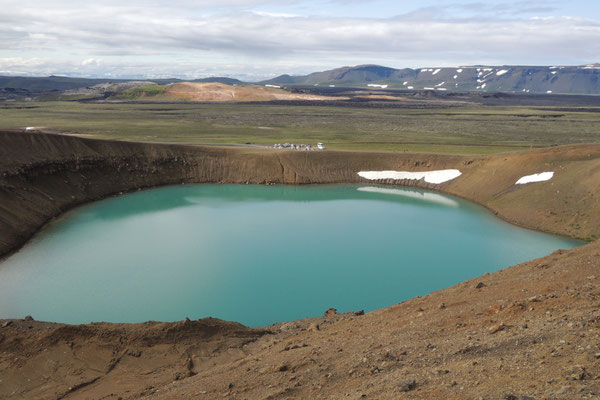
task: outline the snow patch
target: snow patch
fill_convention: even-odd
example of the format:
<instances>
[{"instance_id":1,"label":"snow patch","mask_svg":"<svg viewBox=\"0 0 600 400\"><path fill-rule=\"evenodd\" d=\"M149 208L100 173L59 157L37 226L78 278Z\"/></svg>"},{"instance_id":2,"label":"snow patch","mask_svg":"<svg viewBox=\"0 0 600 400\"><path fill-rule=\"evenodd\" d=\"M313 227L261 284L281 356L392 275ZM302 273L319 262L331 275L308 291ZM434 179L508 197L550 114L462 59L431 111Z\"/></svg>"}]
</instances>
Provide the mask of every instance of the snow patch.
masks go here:
<instances>
[{"instance_id":1,"label":"snow patch","mask_svg":"<svg viewBox=\"0 0 600 400\"><path fill-rule=\"evenodd\" d=\"M276 88L281 88L281 86L275 85L266 84L265 87Z\"/></svg>"},{"instance_id":2,"label":"snow patch","mask_svg":"<svg viewBox=\"0 0 600 400\"><path fill-rule=\"evenodd\" d=\"M464 72L463 71L462 67L461 69L457 69L456 72L460 74L460 73Z\"/></svg>"},{"instance_id":3,"label":"snow patch","mask_svg":"<svg viewBox=\"0 0 600 400\"><path fill-rule=\"evenodd\" d=\"M551 90L546 91L547 94L550 94L554 92Z\"/></svg>"},{"instance_id":4,"label":"snow patch","mask_svg":"<svg viewBox=\"0 0 600 400\"><path fill-rule=\"evenodd\" d=\"M552 71L551 74L553 75L555 75L559 72L555 71Z\"/></svg>"},{"instance_id":5,"label":"snow patch","mask_svg":"<svg viewBox=\"0 0 600 400\"><path fill-rule=\"evenodd\" d=\"M454 75L453 78L453 79L457 79L458 75Z\"/></svg>"},{"instance_id":6,"label":"snow patch","mask_svg":"<svg viewBox=\"0 0 600 400\"><path fill-rule=\"evenodd\" d=\"M412 86L408 86L407 88L412 90L413 89L415 88Z\"/></svg>"},{"instance_id":7,"label":"snow patch","mask_svg":"<svg viewBox=\"0 0 600 400\"><path fill-rule=\"evenodd\" d=\"M440 83L434 86L438 87L443 86L445 83L445 81Z\"/></svg>"},{"instance_id":8,"label":"snow patch","mask_svg":"<svg viewBox=\"0 0 600 400\"><path fill-rule=\"evenodd\" d=\"M435 90L435 88L431 87L424 87L424 90Z\"/></svg>"},{"instance_id":9,"label":"snow patch","mask_svg":"<svg viewBox=\"0 0 600 400\"><path fill-rule=\"evenodd\" d=\"M442 91L447 91L447 88L438 87L437 90Z\"/></svg>"},{"instance_id":10,"label":"snow patch","mask_svg":"<svg viewBox=\"0 0 600 400\"><path fill-rule=\"evenodd\" d=\"M540 173L521 177L516 183L517 184L524 184L536 182L541 182L550 180L554 175L554 172L542 172L544 173Z\"/></svg>"},{"instance_id":11,"label":"snow patch","mask_svg":"<svg viewBox=\"0 0 600 400\"><path fill-rule=\"evenodd\" d=\"M439 194L426 192L421 192L405 189L399 189L375 187L361 187L356 190L363 192L386 194L400 196L435 203L452 207L458 207L459 203L445 196Z\"/></svg>"},{"instance_id":12,"label":"snow patch","mask_svg":"<svg viewBox=\"0 0 600 400\"><path fill-rule=\"evenodd\" d=\"M406 82L403 82L403 84L405 87L408 83L408 81L404 81Z\"/></svg>"},{"instance_id":13,"label":"snow patch","mask_svg":"<svg viewBox=\"0 0 600 400\"><path fill-rule=\"evenodd\" d=\"M376 84L369 84L366 86L371 87L372 87L384 89L388 87L388 85Z\"/></svg>"},{"instance_id":14,"label":"snow patch","mask_svg":"<svg viewBox=\"0 0 600 400\"><path fill-rule=\"evenodd\" d=\"M501 76L509 72L509 70L500 70L497 72L496 73L497 76Z\"/></svg>"},{"instance_id":15,"label":"snow patch","mask_svg":"<svg viewBox=\"0 0 600 400\"><path fill-rule=\"evenodd\" d=\"M487 85L487 83L483 83L481 86L481 89L484 89Z\"/></svg>"},{"instance_id":16,"label":"snow patch","mask_svg":"<svg viewBox=\"0 0 600 400\"><path fill-rule=\"evenodd\" d=\"M400 180L419 180L424 179L425 182L435 184L443 183L454 179L463 174L458 169L448 169L446 170L427 171L419 172L397 171L362 171L358 172L358 175L369 180L383 180L387 179Z\"/></svg>"},{"instance_id":17,"label":"snow patch","mask_svg":"<svg viewBox=\"0 0 600 400\"><path fill-rule=\"evenodd\" d=\"M432 75L434 75L438 74L441 70L442 69L435 69L437 70L433 71Z\"/></svg>"}]
</instances>

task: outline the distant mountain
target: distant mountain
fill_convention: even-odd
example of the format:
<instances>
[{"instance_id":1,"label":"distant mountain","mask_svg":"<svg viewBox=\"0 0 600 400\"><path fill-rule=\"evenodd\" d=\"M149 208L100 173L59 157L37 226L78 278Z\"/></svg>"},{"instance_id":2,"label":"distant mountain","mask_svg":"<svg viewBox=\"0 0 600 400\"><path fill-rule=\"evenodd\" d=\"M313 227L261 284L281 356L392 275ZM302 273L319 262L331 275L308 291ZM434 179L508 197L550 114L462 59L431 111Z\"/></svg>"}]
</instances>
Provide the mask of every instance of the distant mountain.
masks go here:
<instances>
[{"instance_id":1,"label":"distant mountain","mask_svg":"<svg viewBox=\"0 0 600 400\"><path fill-rule=\"evenodd\" d=\"M104 83L115 82L125 82L128 80L100 79L74 78L57 76L43 77L26 77L0 76L0 88L20 89L37 92L50 91L60 91L69 90L96 85Z\"/></svg>"},{"instance_id":2,"label":"distant mountain","mask_svg":"<svg viewBox=\"0 0 600 400\"><path fill-rule=\"evenodd\" d=\"M64 91L85 88L89 88L104 84L123 84L129 82L141 82L164 84L182 82L184 80L176 79L157 79L149 80L119 79L99 79L75 78L58 76L42 77L28 77L0 76L0 89L18 89L36 92ZM231 85L236 84L242 84L243 82L236 79L223 77L213 77L194 80L193 82L217 82Z\"/></svg>"},{"instance_id":3,"label":"distant mountain","mask_svg":"<svg viewBox=\"0 0 600 400\"><path fill-rule=\"evenodd\" d=\"M473 66L409 69L397 69L375 65L365 65L346 67L299 76L284 75L257 83L262 85L293 86L328 86L357 88L484 92L556 93L561 94L600 94L600 63L581 66ZM43 77L24 77L0 76L0 100L7 98L32 97L37 98L45 92L62 92L75 90L83 95L87 88L90 94L99 92L106 86L108 91L113 91L115 87L134 85L134 86L185 82L179 79L158 79L138 81L123 79L99 79L73 78L57 76ZM200 83L215 82L230 85L243 85L243 81L225 77L211 77L190 81Z\"/></svg>"},{"instance_id":4,"label":"distant mountain","mask_svg":"<svg viewBox=\"0 0 600 400\"><path fill-rule=\"evenodd\" d=\"M225 77L210 77L208 78L196 79L189 82L205 83L209 83L213 82L220 83L228 85L237 85L244 84L244 82L237 79Z\"/></svg>"},{"instance_id":5,"label":"distant mountain","mask_svg":"<svg viewBox=\"0 0 600 400\"><path fill-rule=\"evenodd\" d=\"M259 83L277 85L294 85L333 86L367 88L421 90L501 92L587 94L600 94L600 63L582 66L474 66L410 69L397 69L374 65L364 65L352 67L344 67L302 76L283 75Z\"/></svg>"}]
</instances>

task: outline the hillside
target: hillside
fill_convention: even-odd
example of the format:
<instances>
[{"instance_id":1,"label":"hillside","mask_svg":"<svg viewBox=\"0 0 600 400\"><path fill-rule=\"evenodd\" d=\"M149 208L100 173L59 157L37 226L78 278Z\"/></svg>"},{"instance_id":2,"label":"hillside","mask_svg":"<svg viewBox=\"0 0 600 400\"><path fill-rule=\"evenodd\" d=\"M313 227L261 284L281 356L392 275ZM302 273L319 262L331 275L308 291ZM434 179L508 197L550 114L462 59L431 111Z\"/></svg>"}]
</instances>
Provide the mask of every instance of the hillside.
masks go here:
<instances>
[{"instance_id":1,"label":"hillside","mask_svg":"<svg viewBox=\"0 0 600 400\"><path fill-rule=\"evenodd\" d=\"M458 91L505 92L538 93L586 94L600 94L600 64L582 66L470 66L446 68L396 69L373 65L365 65L353 67L346 67L300 76L285 75L262 82L264 84L309 85L390 89Z\"/></svg>"},{"instance_id":2,"label":"hillside","mask_svg":"<svg viewBox=\"0 0 600 400\"><path fill-rule=\"evenodd\" d=\"M156 100L182 100L206 102L258 101L283 100L328 100L333 98L323 96L302 94L294 94L275 87L270 87L251 85L234 86L216 82L205 83L187 82L175 83L162 88L165 90L157 95ZM145 96L136 99L152 100L153 96ZM123 96L130 93L124 92Z\"/></svg>"}]
</instances>

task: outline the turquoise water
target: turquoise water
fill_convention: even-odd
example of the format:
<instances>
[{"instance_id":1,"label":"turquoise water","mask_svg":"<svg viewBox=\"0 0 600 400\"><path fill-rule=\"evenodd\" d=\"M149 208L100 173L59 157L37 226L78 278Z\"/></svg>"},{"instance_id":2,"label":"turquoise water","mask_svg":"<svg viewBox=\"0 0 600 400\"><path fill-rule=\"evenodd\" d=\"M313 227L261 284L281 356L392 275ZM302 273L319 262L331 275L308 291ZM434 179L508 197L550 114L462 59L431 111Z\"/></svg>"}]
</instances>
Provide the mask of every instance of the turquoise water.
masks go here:
<instances>
[{"instance_id":1,"label":"turquoise water","mask_svg":"<svg viewBox=\"0 0 600 400\"><path fill-rule=\"evenodd\" d=\"M387 306L452 285L467 279L548 254L554 250L574 247L582 243L515 227L500 220L481 207L456 198L419 190L369 186L306 186L194 185L152 189L105 200L73 210L47 228L19 252L0 264L0 318L21 318L30 313L35 319L71 323L85 323L93 321L138 322L149 320L169 321L210 316L256 326L320 315L331 306L342 312L364 309L368 311Z\"/></svg>"}]
</instances>

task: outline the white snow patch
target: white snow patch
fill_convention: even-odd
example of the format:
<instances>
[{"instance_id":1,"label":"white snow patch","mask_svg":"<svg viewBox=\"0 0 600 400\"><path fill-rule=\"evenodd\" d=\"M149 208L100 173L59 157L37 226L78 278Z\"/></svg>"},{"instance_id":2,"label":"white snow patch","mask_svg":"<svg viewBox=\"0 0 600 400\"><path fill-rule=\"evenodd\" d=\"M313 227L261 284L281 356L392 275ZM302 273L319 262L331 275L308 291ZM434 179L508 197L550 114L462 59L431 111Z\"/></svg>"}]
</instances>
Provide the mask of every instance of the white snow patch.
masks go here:
<instances>
[{"instance_id":1,"label":"white snow patch","mask_svg":"<svg viewBox=\"0 0 600 400\"><path fill-rule=\"evenodd\" d=\"M443 86L445 83L445 81L440 83L434 86L438 87Z\"/></svg>"},{"instance_id":2,"label":"white snow patch","mask_svg":"<svg viewBox=\"0 0 600 400\"><path fill-rule=\"evenodd\" d=\"M517 184L524 184L536 182L541 182L550 180L554 175L554 172L542 172L544 173L540 173L521 177L516 183Z\"/></svg>"},{"instance_id":3,"label":"white snow patch","mask_svg":"<svg viewBox=\"0 0 600 400\"><path fill-rule=\"evenodd\" d=\"M421 72L426 72L429 70L426 68L422 69L421 68Z\"/></svg>"},{"instance_id":4,"label":"white snow patch","mask_svg":"<svg viewBox=\"0 0 600 400\"><path fill-rule=\"evenodd\" d=\"M412 86L408 86L407 88L412 90L413 89L415 88Z\"/></svg>"},{"instance_id":5,"label":"white snow patch","mask_svg":"<svg viewBox=\"0 0 600 400\"><path fill-rule=\"evenodd\" d=\"M363 192L386 194L394 195L399 196L430 202L457 208L460 205L456 201L445 196L439 194L426 192L419 192L411 190L405 189L399 189L375 187L361 187L356 190Z\"/></svg>"},{"instance_id":6,"label":"white snow patch","mask_svg":"<svg viewBox=\"0 0 600 400\"><path fill-rule=\"evenodd\" d=\"M487 85L487 83L483 83L481 86L481 89L484 89Z\"/></svg>"},{"instance_id":7,"label":"white snow patch","mask_svg":"<svg viewBox=\"0 0 600 400\"><path fill-rule=\"evenodd\" d=\"M446 170L427 171L419 172L395 171L364 171L358 172L358 175L369 180L383 180L387 179L400 180L419 180L424 179L425 182L435 184L443 183L454 179L463 174L458 169L448 169Z\"/></svg>"},{"instance_id":8,"label":"white snow patch","mask_svg":"<svg viewBox=\"0 0 600 400\"><path fill-rule=\"evenodd\" d=\"M405 87L408 83L408 81L404 81L406 82L403 82L403 84Z\"/></svg>"},{"instance_id":9,"label":"white snow patch","mask_svg":"<svg viewBox=\"0 0 600 400\"><path fill-rule=\"evenodd\" d=\"M488 71L493 71L493 69L491 68L484 68L483 71L490 72Z\"/></svg>"},{"instance_id":10,"label":"white snow patch","mask_svg":"<svg viewBox=\"0 0 600 400\"><path fill-rule=\"evenodd\" d=\"M447 88L438 87L437 90L442 91L447 91Z\"/></svg>"},{"instance_id":11,"label":"white snow patch","mask_svg":"<svg viewBox=\"0 0 600 400\"><path fill-rule=\"evenodd\" d=\"M432 75L435 75L441 71L441 69L435 69L437 70L433 71Z\"/></svg>"},{"instance_id":12,"label":"white snow patch","mask_svg":"<svg viewBox=\"0 0 600 400\"><path fill-rule=\"evenodd\" d=\"M550 94L554 92L551 90L549 90L545 93Z\"/></svg>"},{"instance_id":13,"label":"white snow patch","mask_svg":"<svg viewBox=\"0 0 600 400\"><path fill-rule=\"evenodd\" d=\"M453 78L453 79L457 79L458 75L454 75Z\"/></svg>"},{"instance_id":14,"label":"white snow patch","mask_svg":"<svg viewBox=\"0 0 600 400\"><path fill-rule=\"evenodd\" d=\"M559 72L555 71L552 71L551 74L553 75L555 75Z\"/></svg>"},{"instance_id":15,"label":"white snow patch","mask_svg":"<svg viewBox=\"0 0 600 400\"><path fill-rule=\"evenodd\" d=\"M549 69L556 69L560 68L556 66L553 66L549 67Z\"/></svg>"},{"instance_id":16,"label":"white snow patch","mask_svg":"<svg viewBox=\"0 0 600 400\"><path fill-rule=\"evenodd\" d=\"M334 85L329 85L329 87L333 88L334 87L336 86Z\"/></svg>"},{"instance_id":17,"label":"white snow patch","mask_svg":"<svg viewBox=\"0 0 600 400\"><path fill-rule=\"evenodd\" d=\"M434 69L428 69L429 72L434 72Z\"/></svg>"},{"instance_id":18,"label":"white snow patch","mask_svg":"<svg viewBox=\"0 0 600 400\"><path fill-rule=\"evenodd\" d=\"M424 90L435 90L435 88L431 87L424 87Z\"/></svg>"},{"instance_id":19,"label":"white snow patch","mask_svg":"<svg viewBox=\"0 0 600 400\"><path fill-rule=\"evenodd\" d=\"M381 88L384 89L388 87L388 85L376 84L369 84L366 86L371 87Z\"/></svg>"},{"instance_id":20,"label":"white snow patch","mask_svg":"<svg viewBox=\"0 0 600 400\"><path fill-rule=\"evenodd\" d=\"M281 88L281 86L275 85L266 84L265 87L276 88Z\"/></svg>"},{"instance_id":21,"label":"white snow patch","mask_svg":"<svg viewBox=\"0 0 600 400\"><path fill-rule=\"evenodd\" d=\"M25 130L28 131L35 130L35 127L26 127Z\"/></svg>"},{"instance_id":22,"label":"white snow patch","mask_svg":"<svg viewBox=\"0 0 600 400\"><path fill-rule=\"evenodd\" d=\"M462 73L463 71L462 67L461 69L457 69L456 72L458 73Z\"/></svg>"},{"instance_id":23,"label":"white snow patch","mask_svg":"<svg viewBox=\"0 0 600 400\"><path fill-rule=\"evenodd\" d=\"M496 75L499 76L503 75L509 72L509 70L498 70L500 71L496 72Z\"/></svg>"}]
</instances>

